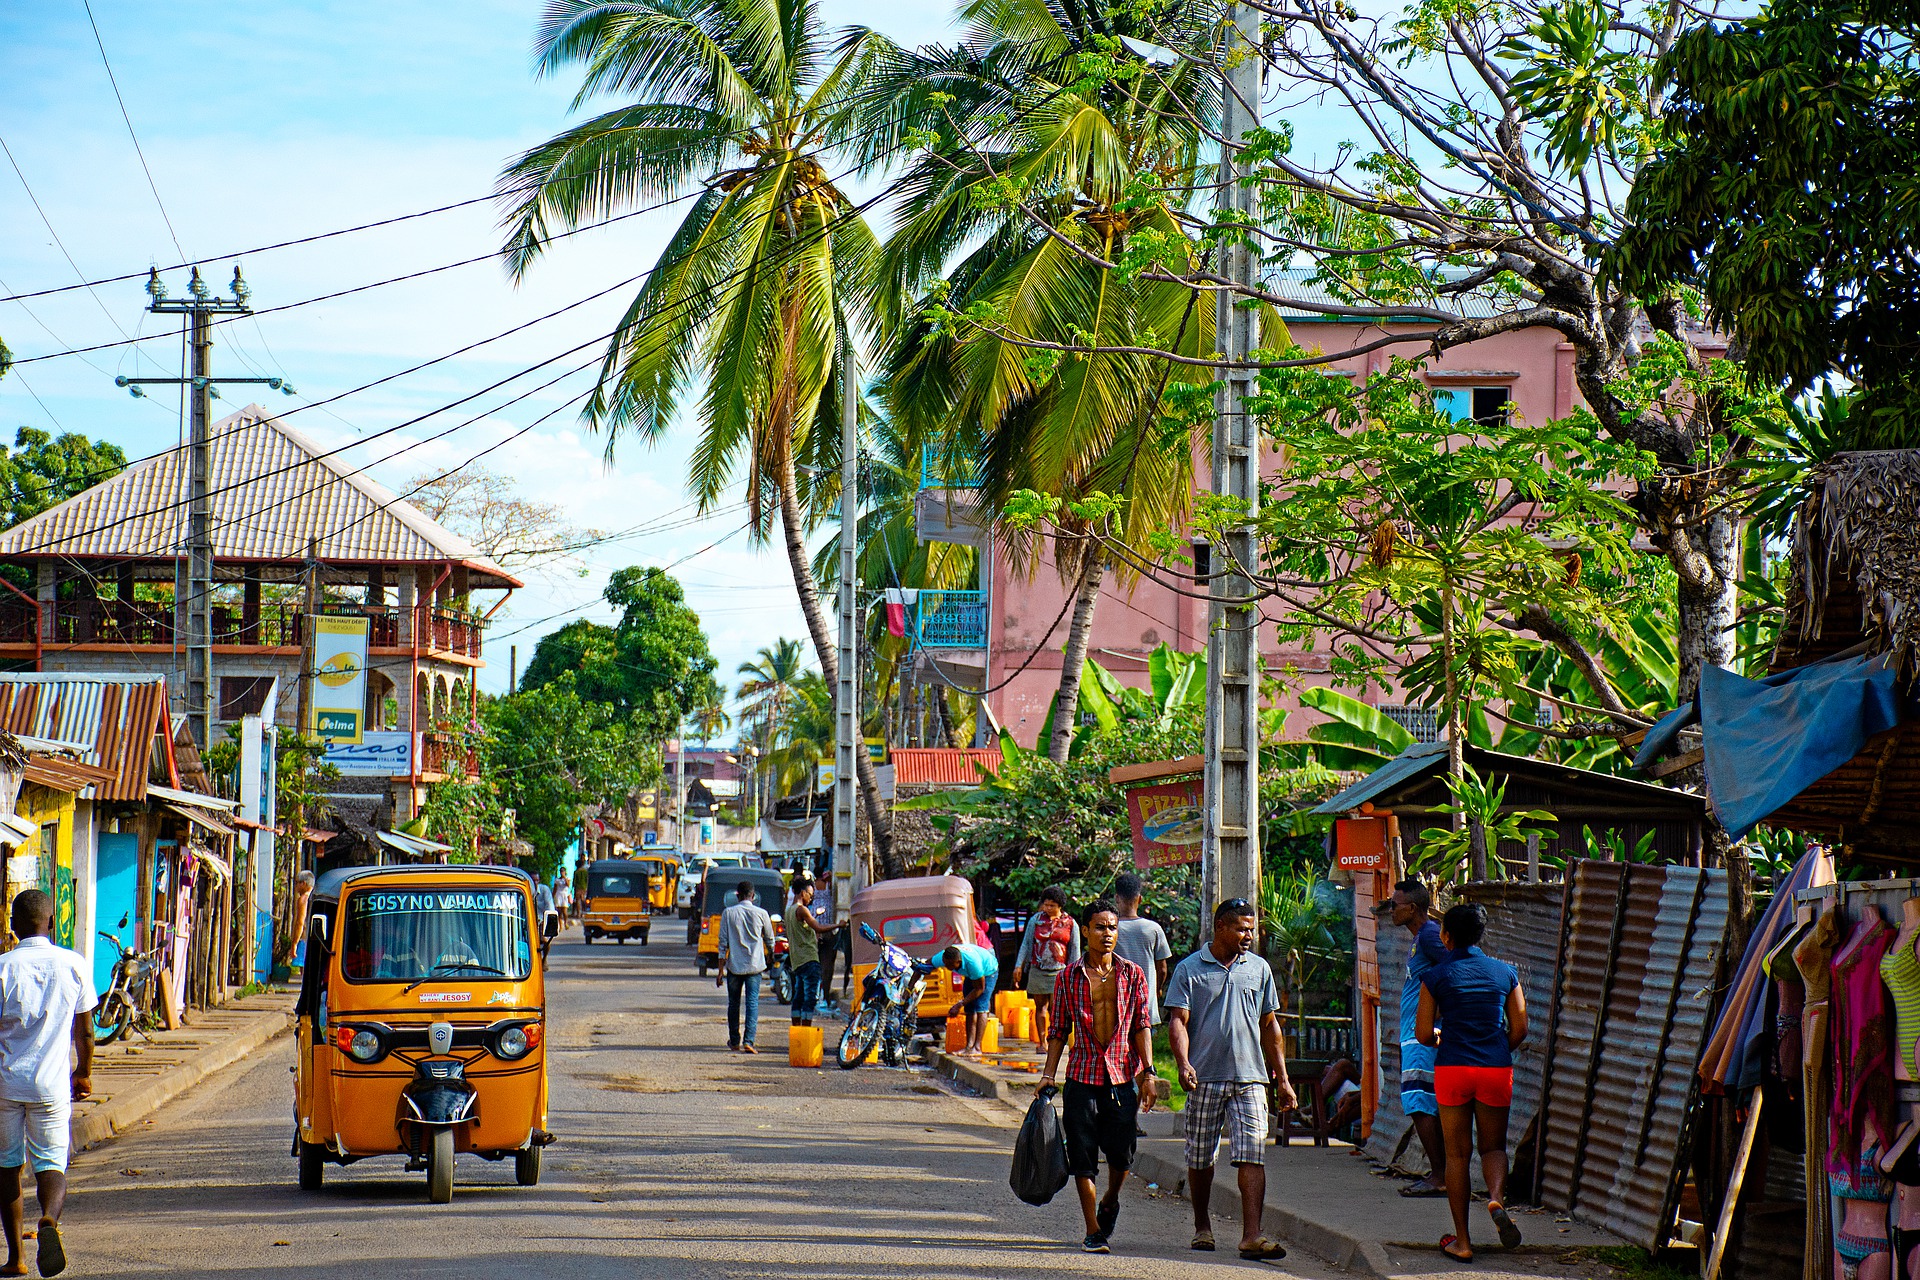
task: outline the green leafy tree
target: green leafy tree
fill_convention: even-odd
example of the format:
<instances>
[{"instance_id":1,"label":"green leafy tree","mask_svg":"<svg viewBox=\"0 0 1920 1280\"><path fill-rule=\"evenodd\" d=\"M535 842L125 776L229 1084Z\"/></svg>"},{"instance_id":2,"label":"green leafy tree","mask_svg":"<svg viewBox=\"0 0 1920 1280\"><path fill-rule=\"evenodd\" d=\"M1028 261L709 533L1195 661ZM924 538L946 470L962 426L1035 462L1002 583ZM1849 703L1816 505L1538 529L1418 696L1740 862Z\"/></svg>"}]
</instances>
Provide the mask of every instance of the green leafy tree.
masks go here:
<instances>
[{"instance_id":1,"label":"green leafy tree","mask_svg":"<svg viewBox=\"0 0 1920 1280\"><path fill-rule=\"evenodd\" d=\"M566 675L580 699L609 705L623 716L633 716L662 734L672 733L683 718L716 698L718 690L712 675L716 667L697 613L686 605L683 588L670 574L655 568L626 568L613 573L602 596L623 613L613 628L581 619L542 638L521 680L522 691L539 690Z\"/></svg>"},{"instance_id":2,"label":"green leafy tree","mask_svg":"<svg viewBox=\"0 0 1920 1280\"><path fill-rule=\"evenodd\" d=\"M1908 0L1776 0L1745 21L1701 26L1679 36L1658 67L1672 84L1658 152L1642 171L1626 207L1631 223L1608 261L1614 273L1651 297L1704 295L1709 316L1739 339L1755 375L1795 393L1836 372L1857 386L1861 404L1846 425L1850 448L1920 446L1920 269L1911 248L1920 238L1920 54L1920 11Z\"/></svg>"},{"instance_id":3,"label":"green leafy tree","mask_svg":"<svg viewBox=\"0 0 1920 1280\"><path fill-rule=\"evenodd\" d=\"M687 212L611 338L586 418L615 445L626 432L656 442L691 407L700 432L689 479L705 510L715 507L734 480L744 476L754 534L765 539L778 527L821 670L831 687L838 679L836 642L806 557L805 532L837 496L840 392L854 377L850 336L870 323L877 243L858 206L837 184L841 166L857 169L890 144L861 123L858 108L874 88L873 66L889 45L869 32L830 42L813 4L776 0L550 0L536 43L535 64L544 75L581 68L577 106L608 93L626 100L522 154L502 174L508 268L517 279L529 270L556 230L603 218L636 201L688 194ZM876 774L862 752L858 782L883 868L895 874Z\"/></svg>"},{"instance_id":4,"label":"green leafy tree","mask_svg":"<svg viewBox=\"0 0 1920 1280\"><path fill-rule=\"evenodd\" d=\"M644 718L607 702L582 698L570 673L544 684L486 704L483 713L482 775L492 784L494 810L512 808L517 833L534 845L537 875L550 876L576 839L588 805L621 803L629 793L658 783L663 776L657 728Z\"/></svg>"},{"instance_id":5,"label":"green leafy tree","mask_svg":"<svg viewBox=\"0 0 1920 1280\"><path fill-rule=\"evenodd\" d=\"M0 444L0 483L5 487L0 499L5 505L3 517L8 528L119 474L127 465L127 457L118 446L104 441L92 441L80 433L68 432L55 436L24 425L17 430L12 450Z\"/></svg>"}]
</instances>

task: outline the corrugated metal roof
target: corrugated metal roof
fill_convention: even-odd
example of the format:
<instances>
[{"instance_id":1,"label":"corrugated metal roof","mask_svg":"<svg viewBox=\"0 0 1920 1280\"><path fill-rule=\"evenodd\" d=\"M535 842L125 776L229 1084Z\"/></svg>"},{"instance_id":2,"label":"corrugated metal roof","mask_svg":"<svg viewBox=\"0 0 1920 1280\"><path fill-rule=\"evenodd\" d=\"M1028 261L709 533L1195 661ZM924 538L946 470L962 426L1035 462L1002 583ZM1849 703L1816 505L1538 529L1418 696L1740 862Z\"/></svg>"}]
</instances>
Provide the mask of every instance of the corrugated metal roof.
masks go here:
<instances>
[{"instance_id":1,"label":"corrugated metal roof","mask_svg":"<svg viewBox=\"0 0 1920 1280\"><path fill-rule=\"evenodd\" d=\"M0 730L76 744L82 762L112 771L113 781L97 784L96 798L135 801L146 799L155 735L169 729L166 688L163 676L131 675L100 676L64 673L0 673Z\"/></svg>"},{"instance_id":2,"label":"corrugated metal roof","mask_svg":"<svg viewBox=\"0 0 1920 1280\"><path fill-rule=\"evenodd\" d=\"M1544 760L1521 757L1468 745L1464 751L1466 761L1484 778L1496 776L1537 779L1550 782L1561 792L1587 790L1668 810L1704 810L1704 798L1647 782ZM1365 802L1378 803L1407 784L1446 769L1446 742L1414 743L1403 752L1312 810L1315 814L1345 816Z\"/></svg>"},{"instance_id":3,"label":"corrugated metal roof","mask_svg":"<svg viewBox=\"0 0 1920 1280\"><path fill-rule=\"evenodd\" d=\"M890 751L890 759L895 768L895 785L979 785L982 771L997 776L1004 759L997 748L895 748Z\"/></svg>"},{"instance_id":4,"label":"corrugated metal roof","mask_svg":"<svg viewBox=\"0 0 1920 1280\"><path fill-rule=\"evenodd\" d=\"M1696 1086L1695 1073L1713 1010L1714 983L1731 911L1726 872L1683 867L1580 861L1573 865L1558 961L1558 981L1549 1019L1537 1179L1541 1203L1650 1249L1665 1245L1674 1216Z\"/></svg>"},{"instance_id":5,"label":"corrugated metal roof","mask_svg":"<svg viewBox=\"0 0 1920 1280\"><path fill-rule=\"evenodd\" d=\"M315 539L320 559L334 562L463 563L488 578L475 586L518 586L520 582L459 537L324 450L299 431L252 405L213 424L211 485L214 556L217 561L303 561ZM182 448L134 464L124 472L0 534L0 558L59 557L91 559L173 558L185 540L188 455Z\"/></svg>"},{"instance_id":6,"label":"corrugated metal roof","mask_svg":"<svg viewBox=\"0 0 1920 1280\"><path fill-rule=\"evenodd\" d=\"M1431 297L1411 296L1375 303L1357 302L1354 298L1342 296L1325 283L1314 280L1316 269L1295 267L1271 270L1262 277L1262 287L1285 298L1338 308L1392 306L1400 304L1442 309L1466 318L1487 318L1513 309L1513 303L1503 304L1489 292L1478 290L1466 294ZM1282 304L1277 308L1283 319L1292 322L1348 322L1362 320L1371 323L1384 323L1402 319L1406 322L1433 324L1433 317L1412 315L1404 317L1356 316L1344 312L1333 314L1290 308ZM1442 272L1443 279L1460 279L1466 274L1462 272Z\"/></svg>"}]
</instances>

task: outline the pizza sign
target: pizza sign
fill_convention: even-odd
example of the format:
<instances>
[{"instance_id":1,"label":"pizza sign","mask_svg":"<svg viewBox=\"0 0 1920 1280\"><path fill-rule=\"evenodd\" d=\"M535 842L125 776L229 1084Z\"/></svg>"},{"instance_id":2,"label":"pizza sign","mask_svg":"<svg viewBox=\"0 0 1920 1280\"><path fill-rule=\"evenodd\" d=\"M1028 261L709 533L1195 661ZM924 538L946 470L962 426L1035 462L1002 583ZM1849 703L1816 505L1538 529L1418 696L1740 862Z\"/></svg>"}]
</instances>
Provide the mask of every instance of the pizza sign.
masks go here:
<instances>
[{"instance_id":1,"label":"pizza sign","mask_svg":"<svg viewBox=\"0 0 1920 1280\"><path fill-rule=\"evenodd\" d=\"M1197 776L1128 789L1126 794L1136 866L1140 870L1199 862L1205 821L1204 781Z\"/></svg>"}]
</instances>

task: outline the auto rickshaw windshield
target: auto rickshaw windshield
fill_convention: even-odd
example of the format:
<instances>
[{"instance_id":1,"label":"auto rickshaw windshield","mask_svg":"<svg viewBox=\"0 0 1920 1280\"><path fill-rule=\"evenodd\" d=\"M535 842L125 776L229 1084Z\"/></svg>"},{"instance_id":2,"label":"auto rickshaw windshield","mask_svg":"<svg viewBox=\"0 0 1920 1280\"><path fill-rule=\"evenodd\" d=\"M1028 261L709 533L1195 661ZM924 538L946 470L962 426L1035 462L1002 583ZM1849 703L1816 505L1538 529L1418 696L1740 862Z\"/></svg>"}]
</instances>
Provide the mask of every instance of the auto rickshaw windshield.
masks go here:
<instances>
[{"instance_id":1,"label":"auto rickshaw windshield","mask_svg":"<svg viewBox=\"0 0 1920 1280\"><path fill-rule=\"evenodd\" d=\"M465 889L393 891L373 890L349 895L342 938L342 969L349 982L410 982L432 977L461 982L497 978L524 982L533 971L525 896L520 892Z\"/></svg>"},{"instance_id":2,"label":"auto rickshaw windshield","mask_svg":"<svg viewBox=\"0 0 1920 1280\"><path fill-rule=\"evenodd\" d=\"M630 874L596 873L589 877L589 897L628 897L641 896L645 891L645 877Z\"/></svg>"}]
</instances>

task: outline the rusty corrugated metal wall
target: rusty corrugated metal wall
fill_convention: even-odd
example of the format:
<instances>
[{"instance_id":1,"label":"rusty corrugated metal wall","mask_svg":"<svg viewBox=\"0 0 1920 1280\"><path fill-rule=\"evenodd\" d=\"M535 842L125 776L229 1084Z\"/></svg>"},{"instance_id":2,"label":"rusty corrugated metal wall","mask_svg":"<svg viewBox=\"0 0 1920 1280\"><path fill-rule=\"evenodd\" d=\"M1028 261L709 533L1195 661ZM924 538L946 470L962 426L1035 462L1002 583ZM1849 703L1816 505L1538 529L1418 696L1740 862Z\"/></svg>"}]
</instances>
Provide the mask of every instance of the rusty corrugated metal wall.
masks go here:
<instances>
[{"instance_id":1,"label":"rusty corrugated metal wall","mask_svg":"<svg viewBox=\"0 0 1920 1280\"><path fill-rule=\"evenodd\" d=\"M1480 903L1487 912L1485 951L1516 966L1536 1032L1515 1056L1515 1095L1509 1122L1510 1142L1517 1144L1539 1106L1545 1019L1550 1003L1558 958L1564 885L1557 883L1491 883L1460 886L1458 899ZM1366 1153L1382 1162L1391 1159L1410 1123L1400 1109L1399 1090L1399 1000L1406 978L1406 962L1412 939L1404 930L1383 924L1379 935L1384 944L1379 950L1382 1092ZM1415 1143L1403 1159L1411 1164L1419 1162Z\"/></svg>"},{"instance_id":2,"label":"rusty corrugated metal wall","mask_svg":"<svg viewBox=\"0 0 1920 1280\"><path fill-rule=\"evenodd\" d=\"M1546 1018L1544 1102L1536 1176L1539 1202L1647 1248L1663 1245L1673 1219L1695 1090L1695 1069L1709 1027L1730 913L1726 873L1685 867L1581 861L1572 865L1557 961L1558 981Z\"/></svg>"}]
</instances>

